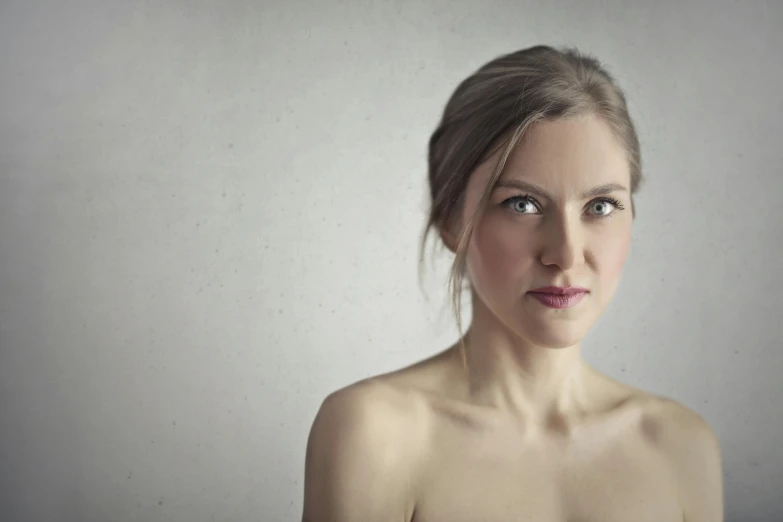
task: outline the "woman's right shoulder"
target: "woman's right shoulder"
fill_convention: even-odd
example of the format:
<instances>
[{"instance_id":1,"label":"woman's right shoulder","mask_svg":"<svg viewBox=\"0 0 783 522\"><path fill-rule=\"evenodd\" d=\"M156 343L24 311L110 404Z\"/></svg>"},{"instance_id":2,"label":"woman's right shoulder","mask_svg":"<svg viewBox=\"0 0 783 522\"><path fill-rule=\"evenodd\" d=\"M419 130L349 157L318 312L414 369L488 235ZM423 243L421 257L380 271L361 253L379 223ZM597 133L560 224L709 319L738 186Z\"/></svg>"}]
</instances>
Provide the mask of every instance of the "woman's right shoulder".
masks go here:
<instances>
[{"instance_id":1,"label":"woman's right shoulder","mask_svg":"<svg viewBox=\"0 0 783 522\"><path fill-rule=\"evenodd\" d=\"M421 426L421 419L416 419L424 414L424 408L417 394L378 378L370 378L355 383L328 394L323 400L316 415L311 432L311 436L340 437L344 444L347 439L354 444L367 445L379 445L391 440L398 443L415 435L415 430L411 430L411 426Z\"/></svg>"},{"instance_id":2,"label":"woman's right shoulder","mask_svg":"<svg viewBox=\"0 0 783 522\"><path fill-rule=\"evenodd\" d=\"M396 519L409 520L413 511L418 471L416 465L420 461L423 439L418 436L416 407L404 391L379 381L367 380L343 388L329 394L322 402L313 422L307 442L305 481L305 520L315 519L314 512L319 512L321 520L352 520ZM330 512L328 516L324 513L325 505Z\"/></svg>"}]
</instances>

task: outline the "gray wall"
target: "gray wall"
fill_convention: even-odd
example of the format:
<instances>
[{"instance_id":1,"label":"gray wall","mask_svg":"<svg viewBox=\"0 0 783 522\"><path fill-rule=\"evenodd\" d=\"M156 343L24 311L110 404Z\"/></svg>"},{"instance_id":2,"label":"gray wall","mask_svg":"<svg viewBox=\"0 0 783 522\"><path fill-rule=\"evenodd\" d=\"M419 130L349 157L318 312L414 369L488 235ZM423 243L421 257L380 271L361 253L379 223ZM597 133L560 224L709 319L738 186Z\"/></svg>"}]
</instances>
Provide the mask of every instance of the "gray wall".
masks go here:
<instances>
[{"instance_id":1,"label":"gray wall","mask_svg":"<svg viewBox=\"0 0 783 522\"><path fill-rule=\"evenodd\" d=\"M637 386L675 398L700 412L714 426L724 453L727 520L783 521L783 397L780 374L783 369L783 220L780 209L783 186L783 4L778 1L726 2L469 2L306 2L82 1L3 1L0 11L0 519L11 521L119 521L296 520L300 518L305 440L317 407L326 393L366 376L402 366L440 350L456 338L444 289L448 256L438 256L421 292L416 282L417 239L425 218L425 144L455 83L493 56L538 43L573 44L602 58L626 89L642 139L648 181L640 194L632 254L615 301L585 342L585 357L600 369Z\"/></svg>"}]
</instances>

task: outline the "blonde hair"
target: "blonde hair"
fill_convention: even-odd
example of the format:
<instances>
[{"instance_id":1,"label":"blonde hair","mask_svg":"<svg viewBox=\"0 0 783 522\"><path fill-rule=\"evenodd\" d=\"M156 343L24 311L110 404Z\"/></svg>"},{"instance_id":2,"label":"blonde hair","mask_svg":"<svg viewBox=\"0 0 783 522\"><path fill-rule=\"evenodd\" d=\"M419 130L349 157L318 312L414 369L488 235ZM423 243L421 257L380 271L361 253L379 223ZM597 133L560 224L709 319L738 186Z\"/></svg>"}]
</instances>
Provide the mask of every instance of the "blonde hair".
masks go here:
<instances>
[{"instance_id":1,"label":"blonde hair","mask_svg":"<svg viewBox=\"0 0 783 522\"><path fill-rule=\"evenodd\" d=\"M461 211L469 178L476 167L501 148L505 147L484 189L476 211L461 228L449 277L451 302L460 335L460 343L463 365L467 368L461 317L461 289L465 275L467 247L474 228L513 148L531 125L540 121L594 114L605 121L627 153L631 175L631 205L634 218L633 196L642 182L640 145L635 127L628 111L624 93L596 58L569 47L558 49L542 44L494 58L460 83L446 104L441 120L429 140L428 167L431 207L420 245L423 260L424 247L431 229L446 230Z\"/></svg>"}]
</instances>

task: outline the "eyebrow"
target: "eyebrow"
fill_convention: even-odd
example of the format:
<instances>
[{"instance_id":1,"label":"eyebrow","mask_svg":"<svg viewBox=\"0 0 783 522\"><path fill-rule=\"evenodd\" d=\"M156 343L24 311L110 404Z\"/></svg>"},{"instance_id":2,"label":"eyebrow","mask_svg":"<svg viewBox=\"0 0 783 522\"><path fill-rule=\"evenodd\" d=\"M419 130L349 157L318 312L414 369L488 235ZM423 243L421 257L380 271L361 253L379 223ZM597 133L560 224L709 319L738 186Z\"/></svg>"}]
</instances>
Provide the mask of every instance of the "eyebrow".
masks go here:
<instances>
[{"instance_id":1,"label":"eyebrow","mask_svg":"<svg viewBox=\"0 0 783 522\"><path fill-rule=\"evenodd\" d=\"M497 181L496 188L504 187L509 188L516 188L551 200L555 198L547 191L533 184L519 180L509 180ZM585 199L597 196L604 195L617 191L628 191L628 188L618 183L607 183L593 188L582 194L582 198Z\"/></svg>"}]
</instances>

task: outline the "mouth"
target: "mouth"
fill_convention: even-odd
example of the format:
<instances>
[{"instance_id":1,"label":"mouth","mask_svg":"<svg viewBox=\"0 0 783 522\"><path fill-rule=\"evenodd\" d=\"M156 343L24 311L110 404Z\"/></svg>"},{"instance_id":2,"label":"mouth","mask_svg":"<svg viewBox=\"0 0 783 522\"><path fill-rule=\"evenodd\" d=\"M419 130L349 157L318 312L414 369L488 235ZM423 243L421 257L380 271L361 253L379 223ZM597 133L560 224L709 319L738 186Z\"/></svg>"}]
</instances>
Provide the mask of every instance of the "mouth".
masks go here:
<instances>
[{"instance_id":1,"label":"mouth","mask_svg":"<svg viewBox=\"0 0 783 522\"><path fill-rule=\"evenodd\" d=\"M590 291L585 288L576 286L561 287L555 286L547 286L536 289L530 291L530 293L541 293L559 295L566 295L580 293L587 293Z\"/></svg>"},{"instance_id":2,"label":"mouth","mask_svg":"<svg viewBox=\"0 0 783 522\"><path fill-rule=\"evenodd\" d=\"M559 287L547 287L528 292L529 295L547 307L560 309L573 307L581 301L589 292L587 289L576 287L561 288Z\"/></svg>"}]
</instances>

